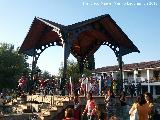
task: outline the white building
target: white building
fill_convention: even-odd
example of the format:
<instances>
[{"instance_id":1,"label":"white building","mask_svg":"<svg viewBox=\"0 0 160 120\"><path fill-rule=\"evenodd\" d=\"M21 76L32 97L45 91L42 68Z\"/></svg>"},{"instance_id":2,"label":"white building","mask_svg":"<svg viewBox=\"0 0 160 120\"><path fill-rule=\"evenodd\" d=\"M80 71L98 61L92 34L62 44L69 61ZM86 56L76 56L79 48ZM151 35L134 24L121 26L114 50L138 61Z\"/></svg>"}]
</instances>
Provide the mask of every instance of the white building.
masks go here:
<instances>
[{"instance_id":1,"label":"white building","mask_svg":"<svg viewBox=\"0 0 160 120\"><path fill-rule=\"evenodd\" d=\"M123 85L124 87L129 84L135 84L136 87L137 83L141 83L142 87L142 93L147 92L147 91L153 94L154 97L160 96L160 60L156 61L144 62L139 63L127 64L123 65ZM112 75L115 80L118 73L119 73L119 69L118 65L114 66L109 66L95 69L93 72L95 74L102 75L104 77L109 74L113 74Z\"/></svg>"}]
</instances>

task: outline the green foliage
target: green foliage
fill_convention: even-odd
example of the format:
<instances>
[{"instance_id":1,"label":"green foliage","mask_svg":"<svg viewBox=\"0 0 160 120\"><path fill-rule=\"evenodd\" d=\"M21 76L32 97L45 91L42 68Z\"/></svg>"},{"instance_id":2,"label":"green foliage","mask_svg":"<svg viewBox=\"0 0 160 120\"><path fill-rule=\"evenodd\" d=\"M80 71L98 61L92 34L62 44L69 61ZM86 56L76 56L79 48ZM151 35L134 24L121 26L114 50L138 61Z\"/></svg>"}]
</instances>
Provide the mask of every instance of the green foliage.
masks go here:
<instances>
[{"instance_id":1,"label":"green foliage","mask_svg":"<svg viewBox=\"0 0 160 120\"><path fill-rule=\"evenodd\" d=\"M52 76L51 75L48 71L45 70L42 74L41 76L45 79L51 79Z\"/></svg>"},{"instance_id":2,"label":"green foliage","mask_svg":"<svg viewBox=\"0 0 160 120\"><path fill-rule=\"evenodd\" d=\"M17 80L22 73L23 73L27 74L29 70L29 64L25 61L27 60L27 56L21 55L23 54L18 54L18 49L16 50L14 50L14 45L9 44L5 43L0 43L0 69L1 67L0 72L0 88L12 88L16 86L17 82Z\"/></svg>"},{"instance_id":3,"label":"green foliage","mask_svg":"<svg viewBox=\"0 0 160 120\"><path fill-rule=\"evenodd\" d=\"M79 79L81 76L78 63L73 61L73 60L70 61L69 59L67 62L67 78L70 78L71 77L73 82L76 83L77 83ZM84 74L87 76L91 76L91 71L86 68L84 68ZM63 64L61 64L61 67L59 69L59 76L62 77L63 73Z\"/></svg>"},{"instance_id":4,"label":"green foliage","mask_svg":"<svg viewBox=\"0 0 160 120\"><path fill-rule=\"evenodd\" d=\"M87 69L91 70L95 69L95 63L94 54L92 55L88 58L86 63L87 65Z\"/></svg>"}]
</instances>

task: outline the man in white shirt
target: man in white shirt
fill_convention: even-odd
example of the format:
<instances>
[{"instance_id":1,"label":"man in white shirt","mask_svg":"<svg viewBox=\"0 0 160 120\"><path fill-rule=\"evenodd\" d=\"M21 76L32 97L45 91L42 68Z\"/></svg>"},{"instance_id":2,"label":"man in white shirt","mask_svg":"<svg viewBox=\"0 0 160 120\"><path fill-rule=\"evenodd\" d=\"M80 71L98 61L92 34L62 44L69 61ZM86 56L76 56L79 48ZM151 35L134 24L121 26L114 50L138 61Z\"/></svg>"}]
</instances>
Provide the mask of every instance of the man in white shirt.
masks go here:
<instances>
[{"instance_id":1,"label":"man in white shirt","mask_svg":"<svg viewBox=\"0 0 160 120\"><path fill-rule=\"evenodd\" d=\"M81 79L82 83L81 81L81 87L83 91L85 96L86 96L86 93L88 89L88 84L87 86L88 82L88 78L83 74Z\"/></svg>"}]
</instances>

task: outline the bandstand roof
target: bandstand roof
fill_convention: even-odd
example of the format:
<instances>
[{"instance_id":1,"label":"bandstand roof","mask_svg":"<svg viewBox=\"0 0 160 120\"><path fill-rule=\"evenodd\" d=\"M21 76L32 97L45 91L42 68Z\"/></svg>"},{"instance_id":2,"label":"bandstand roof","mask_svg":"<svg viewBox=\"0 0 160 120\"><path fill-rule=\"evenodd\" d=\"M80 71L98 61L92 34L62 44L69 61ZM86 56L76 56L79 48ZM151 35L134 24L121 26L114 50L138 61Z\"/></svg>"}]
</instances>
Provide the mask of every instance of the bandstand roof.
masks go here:
<instances>
[{"instance_id":1,"label":"bandstand roof","mask_svg":"<svg viewBox=\"0 0 160 120\"><path fill-rule=\"evenodd\" d=\"M101 16L77 23L70 25L66 26L55 23L41 18L35 18L27 35L20 49L20 52L33 56L34 55L33 50L42 46L43 45L47 45L55 42L60 44L58 45L62 45L63 43L62 39L64 39L69 38L66 40L70 40L72 44L71 45L71 53L77 58L85 58L91 54L95 53L100 46L103 45L107 45L115 52L116 56L120 56L118 55L121 54L121 56L128 54L132 52L140 52L138 49L128 37L121 29L111 17L111 16L107 14ZM63 32L68 34L66 34L67 38L63 38L63 35L61 40L61 38L57 32L53 31L53 27L59 30L58 32L65 31Z\"/></svg>"},{"instance_id":2,"label":"bandstand roof","mask_svg":"<svg viewBox=\"0 0 160 120\"><path fill-rule=\"evenodd\" d=\"M62 40L59 36L57 32L53 31L53 27L54 28L58 30L61 30L59 29L65 26L46 20L45 20L41 18L35 17L30 28L28 33L20 48L19 52L24 53L30 56L33 56L34 54L34 49L38 49L42 47L44 45L48 45L55 44L56 41L56 44L62 46Z\"/></svg>"},{"instance_id":3,"label":"bandstand roof","mask_svg":"<svg viewBox=\"0 0 160 120\"><path fill-rule=\"evenodd\" d=\"M100 46L103 45L108 45L115 53L117 57L119 54L120 48L121 50L121 54L122 56L132 52L140 52L138 49L128 37L121 29L111 17L107 14L108 15L104 15L91 19L81 22L71 25L67 26L69 30L76 34L74 38L72 47L71 48L72 53L75 57L79 56L81 57L85 57L90 54L95 53ZM80 29L82 32L77 33Z\"/></svg>"}]
</instances>

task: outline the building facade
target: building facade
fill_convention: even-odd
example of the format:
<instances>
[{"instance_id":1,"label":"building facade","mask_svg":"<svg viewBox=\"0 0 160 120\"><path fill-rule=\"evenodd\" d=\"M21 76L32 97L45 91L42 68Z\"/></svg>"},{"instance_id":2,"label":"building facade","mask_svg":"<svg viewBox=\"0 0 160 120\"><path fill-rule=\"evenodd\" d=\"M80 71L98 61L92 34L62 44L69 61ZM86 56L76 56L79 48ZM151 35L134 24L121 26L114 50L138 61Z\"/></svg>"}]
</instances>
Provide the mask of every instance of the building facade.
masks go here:
<instances>
[{"instance_id":1,"label":"building facade","mask_svg":"<svg viewBox=\"0 0 160 120\"><path fill-rule=\"evenodd\" d=\"M133 84L136 86L138 85L136 84L141 84L141 93L148 92L152 93L153 97L156 98L158 96L160 96L160 60L156 61L144 62L129 64L124 64L123 67L123 88L126 88L128 85ZM104 77L110 74L112 75L113 79L117 79L117 76L119 72L119 68L118 65L114 65L116 66L108 66L100 68L95 69L93 72L93 74L98 75L102 75L100 76Z\"/></svg>"}]
</instances>

